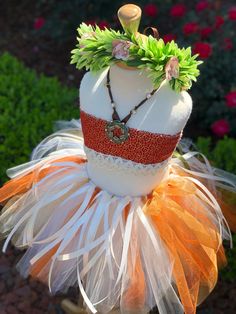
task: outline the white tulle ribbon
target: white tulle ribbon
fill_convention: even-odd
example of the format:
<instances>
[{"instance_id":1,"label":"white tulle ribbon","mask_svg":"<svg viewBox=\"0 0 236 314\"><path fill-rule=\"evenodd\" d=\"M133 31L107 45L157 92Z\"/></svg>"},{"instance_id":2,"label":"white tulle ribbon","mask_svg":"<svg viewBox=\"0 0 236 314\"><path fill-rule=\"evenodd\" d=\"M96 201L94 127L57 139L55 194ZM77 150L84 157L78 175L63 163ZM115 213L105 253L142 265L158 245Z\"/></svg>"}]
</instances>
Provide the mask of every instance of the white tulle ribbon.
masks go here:
<instances>
[{"instance_id":1,"label":"white tulle ribbon","mask_svg":"<svg viewBox=\"0 0 236 314\"><path fill-rule=\"evenodd\" d=\"M64 235L76 222L81 216L84 212L90 200L95 188L94 186L91 187L90 185L86 184L78 190L73 196L74 197L78 197L84 194L86 196L85 197L82 204L81 204L79 208L70 220L63 225L64 226L52 235L42 240L38 240L36 239L35 238L34 243L39 244L45 244L50 242L54 240L55 239L63 239Z\"/></svg>"},{"instance_id":2,"label":"white tulle ribbon","mask_svg":"<svg viewBox=\"0 0 236 314\"><path fill-rule=\"evenodd\" d=\"M43 256L57 244L61 242L61 240L64 244L66 242L68 237L72 237L70 236L75 234L71 232L73 231L73 230L78 228L87 220L88 220L91 214L91 210L89 213L89 211L85 213L84 212L88 204L94 191L94 187L93 186L89 188L87 186L87 191L86 196L78 211L77 212L72 218L62 229L57 232L57 234L47 238L41 241L36 241L36 243L43 243L52 242L47 245L46 245L44 249L40 251L40 253L35 256L30 262L32 264L36 263L39 259ZM83 212L84 214L80 220L79 219L82 214ZM70 232L68 232L68 230L71 226ZM86 190L86 187L84 187L84 190ZM76 220L78 220L77 222L76 224ZM53 241L51 240L56 239Z\"/></svg>"},{"instance_id":3,"label":"white tulle ribbon","mask_svg":"<svg viewBox=\"0 0 236 314\"><path fill-rule=\"evenodd\" d=\"M41 208L41 203L37 203L18 221L11 231L6 240L3 247L3 252L5 252L10 241L12 237L22 224L28 219L26 231L29 235L33 233L32 228L32 224L30 221L30 219L34 213L35 212L37 213L37 209ZM60 169L49 175L45 178L40 181L39 183L34 185L31 191L23 196L25 198L29 197L30 192L37 189L38 185L42 184L51 177L55 176L55 173L58 174L64 171L63 169ZM0 219L3 220L7 214L11 211L11 207L9 207L3 214ZM46 197L45 196L42 200L42 205L43 203L44 202L49 203L50 201L51 200ZM30 244L28 243L23 243L23 246ZM25 239L28 236L24 236Z\"/></svg>"},{"instance_id":4,"label":"white tulle ribbon","mask_svg":"<svg viewBox=\"0 0 236 314\"><path fill-rule=\"evenodd\" d=\"M181 160L177 158L173 158L170 163L170 167L172 165L178 166L183 170L186 172L198 177L210 180L212 182L218 182L218 181L226 183L234 188L236 188L236 183L235 183L231 180L226 178L226 172L223 172L224 176L218 176L214 174L216 172L220 170L212 167L206 157L202 154L198 152L190 152L181 156L184 160L189 161L189 166L192 167L197 166L198 169L201 169L201 171L195 171L190 169L190 170L185 167L180 165L180 163L182 164ZM203 158L205 163L200 162L195 156L196 156L199 155ZM228 186L223 186L227 189ZM234 175L235 179L236 181L236 177Z\"/></svg>"},{"instance_id":5,"label":"white tulle ribbon","mask_svg":"<svg viewBox=\"0 0 236 314\"><path fill-rule=\"evenodd\" d=\"M24 175L32 170L35 166L35 165L39 166L54 160L58 158L58 156L62 157L71 156L77 156L86 157L84 150L84 141L83 136L81 130L81 125L80 120L73 120L69 122L65 121L58 121L58 127L61 127L63 125L69 127L61 131L56 132L45 138L33 151L31 157L31 161L9 169L7 171L8 177L13 178L19 176Z\"/></svg>"},{"instance_id":6,"label":"white tulle ribbon","mask_svg":"<svg viewBox=\"0 0 236 314\"><path fill-rule=\"evenodd\" d=\"M34 150L32 154L31 159L34 160L50 155L52 153L60 153L60 155L63 151L66 154L67 150L76 149L81 155L85 155L85 153L83 147L84 140L81 131L78 129L66 129L68 130L63 130L55 133L49 136L42 141Z\"/></svg>"},{"instance_id":7,"label":"white tulle ribbon","mask_svg":"<svg viewBox=\"0 0 236 314\"><path fill-rule=\"evenodd\" d=\"M126 221L125 228L124 236L123 241L123 248L121 262L119 268L119 272L117 277L116 284L117 285L121 278L123 273L126 269L125 269L127 264L128 252L130 241L131 234L133 221L134 211L137 207L139 201L140 202L138 198L134 199L133 203L131 207Z\"/></svg>"},{"instance_id":8,"label":"white tulle ribbon","mask_svg":"<svg viewBox=\"0 0 236 314\"><path fill-rule=\"evenodd\" d=\"M107 237L113 228L115 229L116 228L119 221L119 218L123 211L125 207L129 202L129 198L123 198L125 199L121 199L121 200L117 206L117 207L113 216L112 221L107 231L105 229L101 236L97 237L96 240L91 241L91 242L78 250L74 252L72 252L68 254L58 255L57 259L63 261L77 258L77 257L86 253L90 251L103 242L107 239ZM102 218L103 217L99 217L100 222ZM95 229L94 228L95 235L97 230ZM83 273L86 274L85 270ZM81 239L83 238L81 235Z\"/></svg>"},{"instance_id":9,"label":"white tulle ribbon","mask_svg":"<svg viewBox=\"0 0 236 314\"><path fill-rule=\"evenodd\" d=\"M93 305L86 293L82 284L80 276L80 272L78 266L78 262L77 265L77 278L80 291L80 292L82 296L84 301L91 312L92 313L94 314L98 312L97 311L95 307Z\"/></svg>"},{"instance_id":10,"label":"white tulle ribbon","mask_svg":"<svg viewBox=\"0 0 236 314\"><path fill-rule=\"evenodd\" d=\"M99 259L104 252L108 252L110 245L110 235L117 227L122 216L122 213L125 207L129 204L130 200L128 197L120 199L116 197L111 198L106 191L101 193L101 198L97 200L99 204L95 211L97 211L93 218L90 221L90 227L87 234L84 243L84 247L80 248L78 251L72 252L68 254L58 255L56 259L63 261L67 261L73 259L78 259L94 249L98 248L96 252L87 262L80 270L77 263L77 267L78 283L81 289L81 292L84 297L85 302L92 313L96 313L94 306L88 297L82 284L81 279L85 277L87 273L91 271L97 264ZM104 216L107 215L107 212L112 203L117 203L116 209L113 214L110 224L104 224L104 229L102 235L95 239L95 235L97 234L98 228ZM108 268L110 269L113 267L111 259L107 258ZM100 300L97 300L95 304L97 305L103 302L108 296ZM129 246L128 238L125 246ZM86 234L81 234L81 240L85 235ZM123 264L128 260L124 259ZM121 262L120 268L124 268L123 267ZM60 249L57 253L59 253Z\"/></svg>"}]
</instances>

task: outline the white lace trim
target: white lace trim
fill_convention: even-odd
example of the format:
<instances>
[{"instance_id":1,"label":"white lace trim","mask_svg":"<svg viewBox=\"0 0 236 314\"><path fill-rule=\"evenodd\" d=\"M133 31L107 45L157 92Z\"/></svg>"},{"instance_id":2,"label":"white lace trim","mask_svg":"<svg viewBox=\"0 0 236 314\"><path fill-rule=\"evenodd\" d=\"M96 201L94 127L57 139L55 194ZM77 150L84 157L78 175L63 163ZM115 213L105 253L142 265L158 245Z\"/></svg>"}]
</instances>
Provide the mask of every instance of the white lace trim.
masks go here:
<instances>
[{"instance_id":1,"label":"white lace trim","mask_svg":"<svg viewBox=\"0 0 236 314\"><path fill-rule=\"evenodd\" d=\"M158 169L162 168L168 163L171 158L171 157L159 163L151 164L145 164L139 163L129 160L124 159L120 157L105 154L101 153L89 148L84 145L84 148L88 161L91 161L100 167L102 167L113 170L118 170L127 172L139 175L141 174L146 175L154 175L156 174Z\"/></svg>"}]
</instances>

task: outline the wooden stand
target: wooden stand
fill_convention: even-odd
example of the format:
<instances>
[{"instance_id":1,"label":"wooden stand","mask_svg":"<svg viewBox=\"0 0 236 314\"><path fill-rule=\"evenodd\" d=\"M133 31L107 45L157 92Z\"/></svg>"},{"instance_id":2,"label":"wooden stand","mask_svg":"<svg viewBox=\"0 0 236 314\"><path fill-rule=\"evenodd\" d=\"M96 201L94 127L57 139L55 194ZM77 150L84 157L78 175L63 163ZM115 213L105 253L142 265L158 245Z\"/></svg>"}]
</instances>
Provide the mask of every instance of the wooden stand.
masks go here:
<instances>
[{"instance_id":1,"label":"wooden stand","mask_svg":"<svg viewBox=\"0 0 236 314\"><path fill-rule=\"evenodd\" d=\"M123 6L118 10L118 17L123 28L127 33L138 33L138 28L140 23L142 11L141 11L140 7L137 6L133 4L127 4ZM88 312L87 310L83 309L83 302L82 298L80 298L77 304L68 299L64 299L61 303L61 306L64 311L68 314L87 314ZM118 314L121 312L117 309L115 309L108 313L111 314ZM120 66L123 67L123 63L120 63ZM134 314L138 314L136 313L131 313Z\"/></svg>"},{"instance_id":2,"label":"wooden stand","mask_svg":"<svg viewBox=\"0 0 236 314\"><path fill-rule=\"evenodd\" d=\"M73 303L72 301L68 299L64 299L63 301L62 299L61 305L62 309L68 314L87 314L87 311L82 308L79 303L80 303L80 302L77 304Z\"/></svg>"}]
</instances>

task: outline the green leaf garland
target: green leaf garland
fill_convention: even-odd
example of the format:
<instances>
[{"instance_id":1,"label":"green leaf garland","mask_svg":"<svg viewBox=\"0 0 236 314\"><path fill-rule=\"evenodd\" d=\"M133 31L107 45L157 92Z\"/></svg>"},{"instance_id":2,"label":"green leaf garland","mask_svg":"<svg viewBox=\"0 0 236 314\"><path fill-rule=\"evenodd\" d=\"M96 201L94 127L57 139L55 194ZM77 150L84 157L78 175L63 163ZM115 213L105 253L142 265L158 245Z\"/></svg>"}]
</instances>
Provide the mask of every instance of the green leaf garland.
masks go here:
<instances>
[{"instance_id":1,"label":"green leaf garland","mask_svg":"<svg viewBox=\"0 0 236 314\"><path fill-rule=\"evenodd\" d=\"M180 49L177 44L173 41L165 44L162 39L157 40L153 36L149 35L144 41L141 36L131 35L110 29L101 30L98 26L93 27L93 26L83 23L79 26L78 31L79 35L76 49L72 50L71 64L76 64L76 68L80 69L84 68L93 72L97 72L116 63L121 60L115 58L112 54L114 40L122 40L131 42L129 49L129 58L125 61L122 60L126 65L135 67L146 70L148 76L153 82L154 88L158 88L166 77L165 70L165 66L172 57L177 57L179 64L179 74L178 78L172 78L169 82L171 88L177 92L191 88L192 84L200 74L198 67L202 62L197 60L196 59L198 55L192 55L190 47Z\"/></svg>"}]
</instances>

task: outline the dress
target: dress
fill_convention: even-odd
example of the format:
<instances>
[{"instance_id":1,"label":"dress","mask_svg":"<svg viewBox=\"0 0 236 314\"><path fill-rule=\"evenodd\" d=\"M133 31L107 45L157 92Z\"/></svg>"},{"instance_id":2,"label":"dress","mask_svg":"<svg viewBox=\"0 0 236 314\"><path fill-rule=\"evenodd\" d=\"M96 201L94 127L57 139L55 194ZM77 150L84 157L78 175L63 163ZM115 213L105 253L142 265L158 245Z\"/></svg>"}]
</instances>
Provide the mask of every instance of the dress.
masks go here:
<instances>
[{"instance_id":1,"label":"dress","mask_svg":"<svg viewBox=\"0 0 236 314\"><path fill-rule=\"evenodd\" d=\"M156 134L130 128L129 140L122 145L118 145L110 141L105 131L107 122L81 110L81 121L73 120L60 130L43 140L34 150L30 162L8 170L8 174L11 179L0 190L0 201L4 206L0 218L0 232L7 238L3 248L4 252L11 239L17 248L27 248L26 252L16 267L24 277L31 275L48 284L51 292L66 292L70 286L78 286L88 308L93 313L107 313L114 307L120 307L122 314L127 310L147 312L157 305L160 314L196 313L196 306L202 302L213 289L217 281L218 269L227 263L222 244L223 239L231 240L231 234L225 216L233 229L236 225L236 219L229 205L230 195L236 192L236 180L234 176L218 169L212 168L206 158L198 152L189 150L188 145L181 138L182 132L172 135ZM122 167L124 171L154 173L158 169L166 168L166 174L162 181L147 195L135 196L123 196L115 195L99 187L90 179L87 169L87 159L99 160L103 167Z\"/></svg>"}]
</instances>

